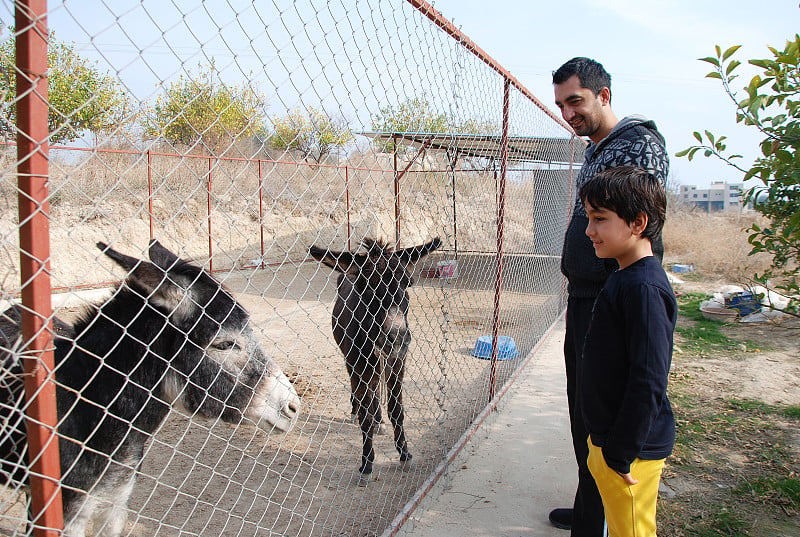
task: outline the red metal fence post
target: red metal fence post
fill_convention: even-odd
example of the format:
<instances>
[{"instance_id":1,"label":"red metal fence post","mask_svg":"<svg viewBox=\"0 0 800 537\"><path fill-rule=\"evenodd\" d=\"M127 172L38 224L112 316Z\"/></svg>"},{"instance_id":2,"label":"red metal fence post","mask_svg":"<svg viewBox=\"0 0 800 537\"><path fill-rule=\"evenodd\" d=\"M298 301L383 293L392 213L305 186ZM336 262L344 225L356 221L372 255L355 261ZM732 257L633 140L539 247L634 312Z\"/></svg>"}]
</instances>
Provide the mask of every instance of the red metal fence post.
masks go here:
<instances>
[{"instance_id":1,"label":"red metal fence post","mask_svg":"<svg viewBox=\"0 0 800 537\"><path fill-rule=\"evenodd\" d=\"M213 251L212 218L212 157L209 155L208 162L207 193L207 202L208 246L209 268L209 272L213 274Z\"/></svg>"},{"instance_id":2,"label":"red metal fence post","mask_svg":"<svg viewBox=\"0 0 800 537\"><path fill-rule=\"evenodd\" d=\"M393 136L393 144L394 148L393 161L393 171L394 201L395 223L395 248L399 248L400 239L399 192L399 177L398 164L397 141L395 136Z\"/></svg>"},{"instance_id":3,"label":"red metal fence post","mask_svg":"<svg viewBox=\"0 0 800 537\"><path fill-rule=\"evenodd\" d=\"M497 225L497 244L495 290L493 320L492 346L489 401L493 400L496 388L496 376L499 333L499 312L503 279L503 242L505 207L505 194L508 152L508 142L510 111L510 90L511 84L509 79L505 79L503 98L501 146L501 167L498 202Z\"/></svg>"},{"instance_id":4,"label":"red metal fence post","mask_svg":"<svg viewBox=\"0 0 800 537\"><path fill-rule=\"evenodd\" d=\"M347 249L351 251L351 211L350 204L349 181L349 167L345 165L345 192L346 196L347 230Z\"/></svg>"},{"instance_id":5,"label":"red metal fence post","mask_svg":"<svg viewBox=\"0 0 800 537\"><path fill-rule=\"evenodd\" d=\"M154 230L153 223L154 219L153 212L153 196L152 173L152 157L151 152L148 148L147 153L147 165L148 187L148 214L149 222L150 240L154 239Z\"/></svg>"},{"instance_id":6,"label":"red metal fence post","mask_svg":"<svg viewBox=\"0 0 800 537\"><path fill-rule=\"evenodd\" d=\"M258 158L258 176L259 186L258 190L259 194L259 218L260 240L260 254L259 267L264 269L265 263L265 252L264 229L264 220L263 197L263 187L262 164L262 160Z\"/></svg>"},{"instance_id":7,"label":"red metal fence post","mask_svg":"<svg viewBox=\"0 0 800 537\"><path fill-rule=\"evenodd\" d=\"M20 255L23 339L27 344L24 354L26 408L31 495L31 509L35 537L60 536L63 523L60 483L60 465L58 443L55 431L57 418L55 386L50 268L48 181L49 172L47 54L48 47L47 0L18 0L15 5L16 45L17 121Z\"/></svg>"}]
</instances>

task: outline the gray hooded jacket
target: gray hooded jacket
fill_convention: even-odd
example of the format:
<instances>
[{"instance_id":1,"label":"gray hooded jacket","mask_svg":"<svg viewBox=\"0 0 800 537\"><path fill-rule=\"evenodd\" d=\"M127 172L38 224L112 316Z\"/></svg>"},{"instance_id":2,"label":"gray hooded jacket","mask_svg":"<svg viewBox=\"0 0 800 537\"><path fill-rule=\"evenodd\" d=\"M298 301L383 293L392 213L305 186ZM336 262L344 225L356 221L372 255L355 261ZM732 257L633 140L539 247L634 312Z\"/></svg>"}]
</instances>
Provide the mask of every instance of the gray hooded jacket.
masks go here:
<instances>
[{"instance_id":1,"label":"gray hooded jacket","mask_svg":"<svg viewBox=\"0 0 800 537\"><path fill-rule=\"evenodd\" d=\"M562 252L561 269L568 281L568 291L571 297L594 298L598 294L609 274L619 267L615 259L601 259L597 257L590 239L584 234L589 221L579 195L581 186L595 175L606 168L623 165L637 166L651 173L665 185L669 168L669 161L664 139L653 121L637 114L622 119L598 145L590 142L585 152L585 160L576 180L576 198L572 216L566 231ZM653 244L654 252L660 261L663 257L663 245L660 239Z\"/></svg>"}]
</instances>

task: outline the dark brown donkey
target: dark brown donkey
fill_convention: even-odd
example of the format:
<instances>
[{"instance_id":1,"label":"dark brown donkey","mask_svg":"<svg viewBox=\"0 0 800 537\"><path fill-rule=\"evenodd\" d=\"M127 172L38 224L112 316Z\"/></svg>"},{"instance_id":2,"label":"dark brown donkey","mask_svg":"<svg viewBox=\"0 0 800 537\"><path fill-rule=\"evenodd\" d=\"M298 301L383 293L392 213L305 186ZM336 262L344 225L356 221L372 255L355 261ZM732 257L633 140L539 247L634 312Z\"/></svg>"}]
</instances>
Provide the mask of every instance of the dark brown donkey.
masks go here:
<instances>
[{"instance_id":1,"label":"dark brown donkey","mask_svg":"<svg viewBox=\"0 0 800 537\"><path fill-rule=\"evenodd\" d=\"M385 358L388 407L388 414L394 430L394 442L402 462L411 460L404 431L404 413L402 399L402 386L404 371L404 361L411 339L407 318L409 303L407 289L414 283L407 267L442 246L441 240L436 238L425 244L396 251L382 242L371 239L361 241L367 253L338 252L312 246L309 253L317 260L340 273L337 282L338 290L332 316L333 337L343 354L351 383L353 410L358 416L363 439L362 461L360 468L360 484L366 484L372 471L374 458L373 436L381 421L378 389L380 384L382 369L381 354Z\"/></svg>"}]
</instances>

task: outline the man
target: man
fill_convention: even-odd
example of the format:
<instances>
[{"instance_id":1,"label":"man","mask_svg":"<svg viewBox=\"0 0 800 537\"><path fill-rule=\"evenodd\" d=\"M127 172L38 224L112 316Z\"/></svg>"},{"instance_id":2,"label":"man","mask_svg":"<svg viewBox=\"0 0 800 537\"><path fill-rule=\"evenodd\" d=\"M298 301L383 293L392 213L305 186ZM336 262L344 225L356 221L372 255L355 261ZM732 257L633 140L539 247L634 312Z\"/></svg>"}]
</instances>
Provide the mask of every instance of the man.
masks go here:
<instances>
[{"instance_id":1,"label":"man","mask_svg":"<svg viewBox=\"0 0 800 537\"><path fill-rule=\"evenodd\" d=\"M568 281L568 298L564 350L567 381L567 390L573 446L578 466L578 486L572 508L561 508L551 511L549 519L557 528L570 529L572 537L601 537L604 533L604 516L601 498L587 465L588 451L588 433L581 415L577 394L581 355L595 300L607 278L618 266L615 259L599 259L595 254L591 240L585 235L588 219L579 196L581 186L600 171L610 167L629 165L645 169L665 185L669 166L668 156L663 137L658 131L654 122L636 114L618 120L611 107L611 78L601 64L589 58L578 57L570 60L553 73L555 101L564 119L578 135L590 138L584 163L576 179L575 204L565 236L562 254L561 268ZM653 243L654 253L660 260L663 256L663 245L659 239Z\"/></svg>"}]
</instances>

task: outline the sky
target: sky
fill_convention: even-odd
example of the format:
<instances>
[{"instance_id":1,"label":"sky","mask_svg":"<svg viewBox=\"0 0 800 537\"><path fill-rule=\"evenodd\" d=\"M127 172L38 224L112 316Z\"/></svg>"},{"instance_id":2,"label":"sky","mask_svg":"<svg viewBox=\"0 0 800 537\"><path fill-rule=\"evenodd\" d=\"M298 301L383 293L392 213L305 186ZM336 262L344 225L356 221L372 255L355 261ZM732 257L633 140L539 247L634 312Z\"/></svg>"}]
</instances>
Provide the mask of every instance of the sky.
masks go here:
<instances>
[{"instance_id":1,"label":"sky","mask_svg":"<svg viewBox=\"0 0 800 537\"><path fill-rule=\"evenodd\" d=\"M762 138L754 128L736 124L734 106L722 89L720 81L704 78L713 67L697 59L714 55L714 46L743 45L735 57L741 60L772 57L768 46L782 49L786 41L800 31L800 9L798 0L770 0L766 2L731 0L581 0L558 1L500 0L488 4L482 0L435 0L433 6L498 62L552 110L557 111L553 101L552 71L574 56L587 56L601 62L612 77L612 108L618 117L636 113L653 119L666 139L671 158L671 181L678 184L705 186L712 181L741 182L741 173L718 161L697 156L691 161L674 157L674 153L695 143L692 132L707 130L728 137L728 149L743 156L741 163L748 167L759 154L758 144ZM744 64L733 88L740 91L757 71Z\"/></svg>"},{"instance_id":2,"label":"sky","mask_svg":"<svg viewBox=\"0 0 800 537\"><path fill-rule=\"evenodd\" d=\"M270 92L271 113L283 113L298 105L321 103L327 111L335 107L350 124L369 127L369 118L357 117L357 109L373 111L386 104L417 96L420 87L442 92L428 98L445 100L460 92L464 100L497 91L493 86L479 87L478 71L465 71L465 79L441 82L449 73L425 72L429 65L450 66L460 62L454 40L435 39L430 35L439 31L423 17L405 18L409 9L397 9L401 0L303 0L205 0L53 0L48 3L48 24L60 40L76 43L79 53L108 67L141 102L156 95L160 87L212 59L222 74L257 81ZM670 155L695 143L692 132L706 130L728 137L728 149L745 157L740 162L747 168L758 155L759 132L735 123L735 109L718 80L704 78L712 66L697 59L713 55L715 46L743 45L736 57L741 60L770 57L768 45L780 48L800 29L800 0L770 0L761 3L739 0L571 0L567 2L526 0L434 0L431 4L557 115L553 100L552 71L574 56L588 56L600 61L612 75L612 107L618 117L639 113L655 121L665 137ZM670 181L674 184L706 186L713 181L741 182L741 173L717 160L697 157L692 161L672 156ZM381 28L396 24L420 42L404 42L400 55L393 35L382 33ZM757 71L744 64L732 88L740 90ZM0 0L0 21L11 22L13 1ZM407 28L412 19L419 27ZM420 84L403 84L412 79Z\"/></svg>"}]
</instances>

